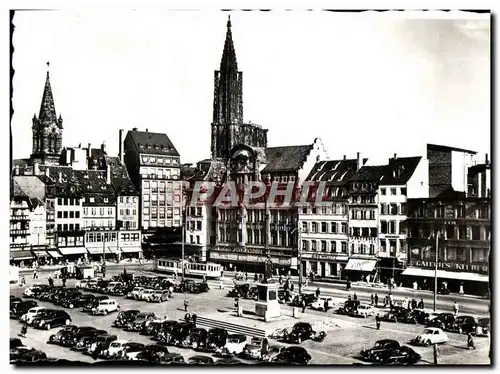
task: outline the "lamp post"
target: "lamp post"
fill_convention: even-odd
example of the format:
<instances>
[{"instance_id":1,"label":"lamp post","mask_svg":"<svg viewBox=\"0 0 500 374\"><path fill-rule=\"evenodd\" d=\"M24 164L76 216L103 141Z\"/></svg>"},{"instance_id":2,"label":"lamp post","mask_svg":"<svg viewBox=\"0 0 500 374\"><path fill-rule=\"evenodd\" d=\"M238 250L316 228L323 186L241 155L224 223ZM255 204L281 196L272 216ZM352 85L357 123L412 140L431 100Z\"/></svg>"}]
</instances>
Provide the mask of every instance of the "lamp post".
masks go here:
<instances>
[{"instance_id":1,"label":"lamp post","mask_svg":"<svg viewBox=\"0 0 500 374\"><path fill-rule=\"evenodd\" d=\"M435 236L435 259L434 280L434 288L433 309L435 313L436 311L437 298L438 286L438 257L439 241L440 231L436 229Z\"/></svg>"}]
</instances>

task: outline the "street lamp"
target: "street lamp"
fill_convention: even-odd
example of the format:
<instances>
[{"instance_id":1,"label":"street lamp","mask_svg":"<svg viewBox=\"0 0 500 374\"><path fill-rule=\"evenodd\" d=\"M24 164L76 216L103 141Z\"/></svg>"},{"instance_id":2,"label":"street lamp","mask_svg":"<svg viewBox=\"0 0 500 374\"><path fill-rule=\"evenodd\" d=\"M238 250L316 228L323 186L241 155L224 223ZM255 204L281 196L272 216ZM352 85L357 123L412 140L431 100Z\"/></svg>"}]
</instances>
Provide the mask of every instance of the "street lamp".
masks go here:
<instances>
[{"instance_id":1,"label":"street lamp","mask_svg":"<svg viewBox=\"0 0 500 374\"><path fill-rule=\"evenodd\" d=\"M435 313L436 311L437 298L438 288L438 261L439 239L441 235L441 230L436 230L434 236L435 234L435 258L434 279L434 292L433 309ZM445 236L444 239L446 239Z\"/></svg>"}]
</instances>

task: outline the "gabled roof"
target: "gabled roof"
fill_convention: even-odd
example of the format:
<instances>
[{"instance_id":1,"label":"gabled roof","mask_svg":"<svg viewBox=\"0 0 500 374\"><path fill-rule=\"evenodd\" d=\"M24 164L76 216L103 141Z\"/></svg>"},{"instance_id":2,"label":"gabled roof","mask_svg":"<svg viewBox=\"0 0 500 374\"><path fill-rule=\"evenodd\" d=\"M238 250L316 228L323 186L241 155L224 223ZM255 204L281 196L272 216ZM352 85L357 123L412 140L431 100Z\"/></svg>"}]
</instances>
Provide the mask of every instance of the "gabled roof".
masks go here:
<instances>
[{"instance_id":1,"label":"gabled roof","mask_svg":"<svg viewBox=\"0 0 500 374\"><path fill-rule=\"evenodd\" d=\"M380 185L405 185L413 174L419 163L422 158L420 155L416 157L405 157L393 159L389 159L389 165L386 166L386 170L384 175L380 181Z\"/></svg>"},{"instance_id":2,"label":"gabled roof","mask_svg":"<svg viewBox=\"0 0 500 374\"><path fill-rule=\"evenodd\" d=\"M152 154L165 155L175 156L179 156L179 154L175 147L167 135L162 133L157 133L137 131L128 131L126 138L130 138L135 144L140 153Z\"/></svg>"},{"instance_id":3,"label":"gabled roof","mask_svg":"<svg viewBox=\"0 0 500 374\"><path fill-rule=\"evenodd\" d=\"M302 167L308 156L313 148L312 144L308 145L289 146L277 147L269 147L265 149L266 165L262 172L263 173L297 171Z\"/></svg>"},{"instance_id":4,"label":"gabled roof","mask_svg":"<svg viewBox=\"0 0 500 374\"><path fill-rule=\"evenodd\" d=\"M453 147L446 146L442 145L431 144L427 144L427 150L442 151L448 152L450 151L465 152L463 153L477 154L477 152L475 151L469 150Z\"/></svg>"},{"instance_id":5,"label":"gabled roof","mask_svg":"<svg viewBox=\"0 0 500 374\"><path fill-rule=\"evenodd\" d=\"M20 186L16 181L12 181L11 179L11 193L12 197L28 197L28 195L26 193Z\"/></svg>"},{"instance_id":6,"label":"gabled roof","mask_svg":"<svg viewBox=\"0 0 500 374\"><path fill-rule=\"evenodd\" d=\"M119 157L112 157L106 156L105 158L106 164L110 166L111 180L111 184L117 195L128 196L134 196L139 195L129 176L128 172L126 168L120 161Z\"/></svg>"},{"instance_id":7,"label":"gabled roof","mask_svg":"<svg viewBox=\"0 0 500 374\"><path fill-rule=\"evenodd\" d=\"M451 200L455 201L464 199L466 196L465 192L455 191L452 186L446 185L435 185L429 187L429 198L437 198Z\"/></svg>"},{"instance_id":8,"label":"gabled roof","mask_svg":"<svg viewBox=\"0 0 500 374\"><path fill-rule=\"evenodd\" d=\"M346 184L356 171L357 165L357 159L343 160L337 160L319 161L314 166L306 179L308 181L325 181L332 185L339 184ZM363 159L363 164L367 163L367 158Z\"/></svg>"},{"instance_id":9,"label":"gabled roof","mask_svg":"<svg viewBox=\"0 0 500 374\"><path fill-rule=\"evenodd\" d=\"M351 177L350 181L357 181L376 182L380 182L381 178L385 175L387 165L380 166L363 166Z\"/></svg>"},{"instance_id":10,"label":"gabled roof","mask_svg":"<svg viewBox=\"0 0 500 374\"><path fill-rule=\"evenodd\" d=\"M38 198L30 198L30 203L31 209L35 209L39 206L43 206L44 205L43 201L42 201Z\"/></svg>"},{"instance_id":11,"label":"gabled roof","mask_svg":"<svg viewBox=\"0 0 500 374\"><path fill-rule=\"evenodd\" d=\"M12 162L13 167L15 168L17 166L21 168L22 168L28 165L30 160L28 159L13 159Z\"/></svg>"}]
</instances>

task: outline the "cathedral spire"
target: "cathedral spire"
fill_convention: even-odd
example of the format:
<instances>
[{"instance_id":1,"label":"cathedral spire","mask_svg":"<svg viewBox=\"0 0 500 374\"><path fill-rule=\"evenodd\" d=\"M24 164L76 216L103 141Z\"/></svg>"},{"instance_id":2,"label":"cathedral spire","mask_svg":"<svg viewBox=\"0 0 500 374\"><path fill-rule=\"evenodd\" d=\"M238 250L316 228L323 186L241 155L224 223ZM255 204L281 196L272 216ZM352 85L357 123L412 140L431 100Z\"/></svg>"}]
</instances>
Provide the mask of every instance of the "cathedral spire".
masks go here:
<instances>
[{"instance_id":1,"label":"cathedral spire","mask_svg":"<svg viewBox=\"0 0 500 374\"><path fill-rule=\"evenodd\" d=\"M38 119L42 123L52 123L57 121L57 119L54 102L50 81L49 70L50 62L47 62L47 69L45 85L42 100Z\"/></svg>"},{"instance_id":2,"label":"cathedral spire","mask_svg":"<svg viewBox=\"0 0 500 374\"><path fill-rule=\"evenodd\" d=\"M231 71L235 72L238 70L237 66L237 62L236 55L232 38L232 33L231 28L232 26L230 16L228 16L226 36L223 53L221 61L220 69L221 73L223 72L227 72Z\"/></svg>"}]
</instances>

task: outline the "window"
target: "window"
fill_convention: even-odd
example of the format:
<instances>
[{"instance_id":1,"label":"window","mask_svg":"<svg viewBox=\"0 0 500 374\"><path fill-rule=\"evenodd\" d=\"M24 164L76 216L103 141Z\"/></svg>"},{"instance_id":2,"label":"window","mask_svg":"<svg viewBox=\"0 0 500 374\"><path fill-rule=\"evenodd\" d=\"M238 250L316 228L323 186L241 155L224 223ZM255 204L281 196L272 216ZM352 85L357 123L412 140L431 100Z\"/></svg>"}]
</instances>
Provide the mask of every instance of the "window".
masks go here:
<instances>
[{"instance_id":1,"label":"window","mask_svg":"<svg viewBox=\"0 0 500 374\"><path fill-rule=\"evenodd\" d=\"M64 198L64 205L66 205L67 207L68 203L68 198Z\"/></svg>"},{"instance_id":2,"label":"window","mask_svg":"<svg viewBox=\"0 0 500 374\"><path fill-rule=\"evenodd\" d=\"M316 251L317 249L316 240L312 240L311 243L311 249L312 251Z\"/></svg>"},{"instance_id":3,"label":"window","mask_svg":"<svg viewBox=\"0 0 500 374\"><path fill-rule=\"evenodd\" d=\"M197 207L196 210L196 215L198 216L202 216L202 209L201 207Z\"/></svg>"},{"instance_id":4,"label":"window","mask_svg":"<svg viewBox=\"0 0 500 374\"><path fill-rule=\"evenodd\" d=\"M472 262L477 263L486 263L488 260L488 250L484 249L481 249L475 248L473 249L472 250Z\"/></svg>"},{"instance_id":5,"label":"window","mask_svg":"<svg viewBox=\"0 0 500 374\"><path fill-rule=\"evenodd\" d=\"M74 225L73 224L69 224L69 231L74 231Z\"/></svg>"},{"instance_id":6,"label":"window","mask_svg":"<svg viewBox=\"0 0 500 374\"><path fill-rule=\"evenodd\" d=\"M374 255L375 253L375 246L372 244L370 244L369 247L369 253L370 255Z\"/></svg>"},{"instance_id":7,"label":"window","mask_svg":"<svg viewBox=\"0 0 500 374\"><path fill-rule=\"evenodd\" d=\"M76 231L80 231L80 224L75 224L75 229Z\"/></svg>"},{"instance_id":8,"label":"window","mask_svg":"<svg viewBox=\"0 0 500 374\"><path fill-rule=\"evenodd\" d=\"M196 237L196 243L199 244L200 244L200 237L198 234Z\"/></svg>"},{"instance_id":9,"label":"window","mask_svg":"<svg viewBox=\"0 0 500 374\"><path fill-rule=\"evenodd\" d=\"M400 189L401 195L406 196L407 194L407 188L405 187L403 187Z\"/></svg>"},{"instance_id":10,"label":"window","mask_svg":"<svg viewBox=\"0 0 500 374\"><path fill-rule=\"evenodd\" d=\"M330 241L330 248L331 252L336 252L336 241Z\"/></svg>"},{"instance_id":11,"label":"window","mask_svg":"<svg viewBox=\"0 0 500 374\"><path fill-rule=\"evenodd\" d=\"M472 240L481 240L480 235L481 237L481 231L479 226L473 226L472 229Z\"/></svg>"},{"instance_id":12,"label":"window","mask_svg":"<svg viewBox=\"0 0 500 374\"><path fill-rule=\"evenodd\" d=\"M75 218L79 219L80 217L80 211L76 211L75 214Z\"/></svg>"},{"instance_id":13,"label":"window","mask_svg":"<svg viewBox=\"0 0 500 374\"><path fill-rule=\"evenodd\" d=\"M202 229L202 223L201 221L197 221L196 224L196 229L199 231L203 230Z\"/></svg>"},{"instance_id":14,"label":"window","mask_svg":"<svg viewBox=\"0 0 500 374\"><path fill-rule=\"evenodd\" d=\"M341 232L345 234L347 233L347 224L346 222L342 222L341 225Z\"/></svg>"},{"instance_id":15,"label":"window","mask_svg":"<svg viewBox=\"0 0 500 374\"><path fill-rule=\"evenodd\" d=\"M469 235L468 234L468 230L467 226L459 226L459 239L464 240L468 240Z\"/></svg>"},{"instance_id":16,"label":"window","mask_svg":"<svg viewBox=\"0 0 500 374\"><path fill-rule=\"evenodd\" d=\"M322 222L321 225L321 232L324 233L328 232L327 224L326 222Z\"/></svg>"},{"instance_id":17,"label":"window","mask_svg":"<svg viewBox=\"0 0 500 374\"><path fill-rule=\"evenodd\" d=\"M342 243L341 241L341 252L343 253L347 253L347 242L343 241Z\"/></svg>"},{"instance_id":18,"label":"window","mask_svg":"<svg viewBox=\"0 0 500 374\"><path fill-rule=\"evenodd\" d=\"M444 206L438 206L436 209L436 218L444 218Z\"/></svg>"},{"instance_id":19,"label":"window","mask_svg":"<svg viewBox=\"0 0 500 374\"><path fill-rule=\"evenodd\" d=\"M371 220L375 220L375 212L374 210L370 210L369 213L369 219Z\"/></svg>"},{"instance_id":20,"label":"window","mask_svg":"<svg viewBox=\"0 0 500 374\"><path fill-rule=\"evenodd\" d=\"M104 208L100 208L99 211L100 216L103 216L104 214Z\"/></svg>"},{"instance_id":21,"label":"window","mask_svg":"<svg viewBox=\"0 0 500 374\"><path fill-rule=\"evenodd\" d=\"M321 251L325 252L326 250L327 244L326 240L321 240Z\"/></svg>"},{"instance_id":22,"label":"window","mask_svg":"<svg viewBox=\"0 0 500 374\"><path fill-rule=\"evenodd\" d=\"M62 198L58 198L57 201L58 205L62 205Z\"/></svg>"},{"instance_id":23,"label":"window","mask_svg":"<svg viewBox=\"0 0 500 374\"><path fill-rule=\"evenodd\" d=\"M385 204L381 204L381 215L386 215L387 213L387 205Z\"/></svg>"},{"instance_id":24,"label":"window","mask_svg":"<svg viewBox=\"0 0 500 374\"><path fill-rule=\"evenodd\" d=\"M337 233L337 224L336 222L332 222L331 225L331 232L333 233Z\"/></svg>"},{"instance_id":25,"label":"window","mask_svg":"<svg viewBox=\"0 0 500 374\"><path fill-rule=\"evenodd\" d=\"M63 231L68 231L68 224L63 224Z\"/></svg>"},{"instance_id":26,"label":"window","mask_svg":"<svg viewBox=\"0 0 500 374\"><path fill-rule=\"evenodd\" d=\"M391 195L397 195L397 188L391 188L390 191L391 191Z\"/></svg>"},{"instance_id":27,"label":"window","mask_svg":"<svg viewBox=\"0 0 500 374\"><path fill-rule=\"evenodd\" d=\"M401 208L401 213L399 214L403 215L406 215L407 213L407 204L405 203L401 203L400 210Z\"/></svg>"},{"instance_id":28,"label":"window","mask_svg":"<svg viewBox=\"0 0 500 374\"><path fill-rule=\"evenodd\" d=\"M386 188L381 188L381 195L386 195Z\"/></svg>"},{"instance_id":29,"label":"window","mask_svg":"<svg viewBox=\"0 0 500 374\"><path fill-rule=\"evenodd\" d=\"M396 221L389 221L389 232L387 233L392 234L397 234L396 227Z\"/></svg>"},{"instance_id":30,"label":"window","mask_svg":"<svg viewBox=\"0 0 500 374\"><path fill-rule=\"evenodd\" d=\"M108 215L113 215L113 208L109 207L108 210Z\"/></svg>"},{"instance_id":31,"label":"window","mask_svg":"<svg viewBox=\"0 0 500 374\"><path fill-rule=\"evenodd\" d=\"M57 218L62 218L62 211L58 211L57 214Z\"/></svg>"},{"instance_id":32,"label":"window","mask_svg":"<svg viewBox=\"0 0 500 374\"><path fill-rule=\"evenodd\" d=\"M308 208L304 207L302 209L302 214L307 214L307 209Z\"/></svg>"},{"instance_id":33,"label":"window","mask_svg":"<svg viewBox=\"0 0 500 374\"><path fill-rule=\"evenodd\" d=\"M390 204L390 215L397 215L398 213L397 204Z\"/></svg>"},{"instance_id":34,"label":"window","mask_svg":"<svg viewBox=\"0 0 500 374\"><path fill-rule=\"evenodd\" d=\"M302 243L302 249L305 250L309 250L309 241L305 240L303 240Z\"/></svg>"},{"instance_id":35,"label":"window","mask_svg":"<svg viewBox=\"0 0 500 374\"><path fill-rule=\"evenodd\" d=\"M74 213L76 212L72 211L69 211L69 218L74 218Z\"/></svg>"},{"instance_id":36,"label":"window","mask_svg":"<svg viewBox=\"0 0 500 374\"><path fill-rule=\"evenodd\" d=\"M68 218L68 211L64 211L63 214L63 218Z\"/></svg>"},{"instance_id":37,"label":"window","mask_svg":"<svg viewBox=\"0 0 500 374\"><path fill-rule=\"evenodd\" d=\"M302 230L303 232L307 232L308 230L308 222L302 222Z\"/></svg>"},{"instance_id":38,"label":"window","mask_svg":"<svg viewBox=\"0 0 500 374\"><path fill-rule=\"evenodd\" d=\"M63 225L59 224L57 226L57 231L62 231L62 226Z\"/></svg>"},{"instance_id":39,"label":"window","mask_svg":"<svg viewBox=\"0 0 500 374\"><path fill-rule=\"evenodd\" d=\"M312 227L311 231L312 233L316 233L317 231L317 224L316 222L312 222Z\"/></svg>"},{"instance_id":40,"label":"window","mask_svg":"<svg viewBox=\"0 0 500 374\"><path fill-rule=\"evenodd\" d=\"M383 234L387 234L388 232L388 226L387 221L381 221L381 233Z\"/></svg>"}]
</instances>

